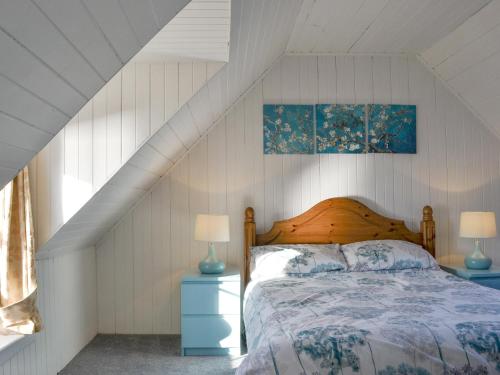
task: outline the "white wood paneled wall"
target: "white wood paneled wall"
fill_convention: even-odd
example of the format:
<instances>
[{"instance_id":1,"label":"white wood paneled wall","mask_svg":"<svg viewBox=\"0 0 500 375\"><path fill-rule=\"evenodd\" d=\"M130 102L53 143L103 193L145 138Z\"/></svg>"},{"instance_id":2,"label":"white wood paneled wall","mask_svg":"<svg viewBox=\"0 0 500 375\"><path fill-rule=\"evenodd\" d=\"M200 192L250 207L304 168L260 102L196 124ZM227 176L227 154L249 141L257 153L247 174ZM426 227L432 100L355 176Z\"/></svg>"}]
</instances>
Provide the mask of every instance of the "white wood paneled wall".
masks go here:
<instances>
[{"instance_id":1,"label":"white wood paneled wall","mask_svg":"<svg viewBox=\"0 0 500 375\"><path fill-rule=\"evenodd\" d=\"M38 293L38 304L42 318L43 329L40 333L28 338L29 343L7 358L0 365L0 374L7 375L27 374L32 375L55 375L97 334L96 277L96 266L95 247L71 252L54 257L37 259Z\"/></svg>"},{"instance_id":2,"label":"white wood paneled wall","mask_svg":"<svg viewBox=\"0 0 500 375\"><path fill-rule=\"evenodd\" d=\"M223 63L201 62L190 62L176 63L129 64L108 83L32 161L31 168L34 181L34 212L36 224L38 246L42 247L62 225L66 223L127 161L145 142L152 135L221 67ZM149 150L161 157L157 150Z\"/></svg>"},{"instance_id":3,"label":"white wood paneled wall","mask_svg":"<svg viewBox=\"0 0 500 375\"><path fill-rule=\"evenodd\" d=\"M258 232L270 227L273 221L299 214L322 199L338 196L355 197L379 212L405 220L413 230L417 230L423 205L431 204L436 212L438 256L467 251L472 244L458 238L458 215L461 210L495 209L500 214L499 141L481 123L414 58L374 56L285 56L197 145L194 149L149 191L97 245L98 281L98 331L109 333L179 333L179 279L187 269L196 265L206 252L206 245L193 240L194 217L198 212L227 213L231 216L231 243L217 246L220 257L229 263L241 264L244 207L255 207ZM409 103L417 105L417 131L418 153L414 155L263 155L262 103L319 103ZM486 241L486 251L500 263L500 256L493 252L499 242Z\"/></svg>"}]
</instances>

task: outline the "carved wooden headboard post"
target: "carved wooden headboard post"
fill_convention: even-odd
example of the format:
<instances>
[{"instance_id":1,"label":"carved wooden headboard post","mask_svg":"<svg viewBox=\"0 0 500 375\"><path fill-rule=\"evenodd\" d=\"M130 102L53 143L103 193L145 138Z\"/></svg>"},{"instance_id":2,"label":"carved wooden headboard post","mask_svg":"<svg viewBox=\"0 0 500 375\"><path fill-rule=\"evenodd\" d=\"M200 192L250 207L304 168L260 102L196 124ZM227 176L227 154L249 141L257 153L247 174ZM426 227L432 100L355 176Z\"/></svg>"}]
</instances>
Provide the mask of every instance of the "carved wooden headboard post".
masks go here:
<instances>
[{"instance_id":1,"label":"carved wooden headboard post","mask_svg":"<svg viewBox=\"0 0 500 375\"><path fill-rule=\"evenodd\" d=\"M254 209L251 207L247 207L245 211L244 234L244 286L246 287L250 280L250 271L251 251L251 247L255 245L256 239L256 227L254 215Z\"/></svg>"},{"instance_id":2,"label":"carved wooden headboard post","mask_svg":"<svg viewBox=\"0 0 500 375\"><path fill-rule=\"evenodd\" d=\"M435 223L433 217L433 208L427 205L423 209L423 218L420 225L420 230L423 236L422 241L422 245L431 255L435 257Z\"/></svg>"}]
</instances>

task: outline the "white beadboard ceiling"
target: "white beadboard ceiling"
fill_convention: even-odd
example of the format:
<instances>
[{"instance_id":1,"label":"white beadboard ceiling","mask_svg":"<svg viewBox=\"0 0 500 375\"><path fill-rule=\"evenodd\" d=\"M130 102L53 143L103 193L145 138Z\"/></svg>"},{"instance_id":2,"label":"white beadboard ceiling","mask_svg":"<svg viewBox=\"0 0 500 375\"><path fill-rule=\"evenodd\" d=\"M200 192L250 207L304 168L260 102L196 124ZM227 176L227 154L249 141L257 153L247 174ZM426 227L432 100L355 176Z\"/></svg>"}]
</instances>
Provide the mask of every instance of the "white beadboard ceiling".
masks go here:
<instances>
[{"instance_id":1,"label":"white beadboard ceiling","mask_svg":"<svg viewBox=\"0 0 500 375\"><path fill-rule=\"evenodd\" d=\"M168 122L149 138L137 152L105 183L103 187L40 248L38 252L53 251L60 249L79 249L93 244L117 222L124 212L130 208L170 167L183 157L225 111L242 96L245 92L285 50L293 25L290 21L296 19L302 0L231 0L231 27L229 60Z\"/></svg>"},{"instance_id":2,"label":"white beadboard ceiling","mask_svg":"<svg viewBox=\"0 0 500 375\"><path fill-rule=\"evenodd\" d=\"M421 54L421 59L437 76L441 78L454 93L461 98L478 117L493 131L500 137L500 21L500 0L494 0L452 32L443 38Z\"/></svg>"},{"instance_id":3,"label":"white beadboard ceiling","mask_svg":"<svg viewBox=\"0 0 500 375\"><path fill-rule=\"evenodd\" d=\"M186 59L196 59L214 61L227 62L229 57L230 18L231 0L193 0L184 8L135 56L134 61L140 62L163 61Z\"/></svg>"},{"instance_id":4,"label":"white beadboard ceiling","mask_svg":"<svg viewBox=\"0 0 500 375\"><path fill-rule=\"evenodd\" d=\"M286 51L294 53L365 53L369 54L388 53L415 53L423 51L452 31L487 4L491 0L331 0L304 0Z\"/></svg>"},{"instance_id":5,"label":"white beadboard ceiling","mask_svg":"<svg viewBox=\"0 0 500 375\"><path fill-rule=\"evenodd\" d=\"M442 80L483 123L500 137L500 69L500 0L304 0L287 47L287 52L301 54L307 53L318 54L327 53L372 54L406 54L415 55Z\"/></svg>"},{"instance_id":6,"label":"white beadboard ceiling","mask_svg":"<svg viewBox=\"0 0 500 375\"><path fill-rule=\"evenodd\" d=\"M0 188L10 181L77 112L108 80L187 4L190 0L159 0L145 1L123 0L0 0Z\"/></svg>"}]
</instances>

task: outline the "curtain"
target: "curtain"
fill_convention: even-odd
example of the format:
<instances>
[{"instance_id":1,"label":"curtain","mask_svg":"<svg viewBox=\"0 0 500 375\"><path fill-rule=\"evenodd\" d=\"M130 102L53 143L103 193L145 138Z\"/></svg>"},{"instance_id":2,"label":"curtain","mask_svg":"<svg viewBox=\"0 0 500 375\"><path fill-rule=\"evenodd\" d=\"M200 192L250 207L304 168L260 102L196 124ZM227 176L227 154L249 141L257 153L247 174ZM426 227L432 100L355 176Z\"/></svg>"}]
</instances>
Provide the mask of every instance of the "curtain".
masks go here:
<instances>
[{"instance_id":1,"label":"curtain","mask_svg":"<svg viewBox=\"0 0 500 375\"><path fill-rule=\"evenodd\" d=\"M26 166L15 178L0 191L0 334L31 334L37 332L41 329L41 321L36 305L36 297L37 287L35 269L34 238L28 170Z\"/></svg>"}]
</instances>

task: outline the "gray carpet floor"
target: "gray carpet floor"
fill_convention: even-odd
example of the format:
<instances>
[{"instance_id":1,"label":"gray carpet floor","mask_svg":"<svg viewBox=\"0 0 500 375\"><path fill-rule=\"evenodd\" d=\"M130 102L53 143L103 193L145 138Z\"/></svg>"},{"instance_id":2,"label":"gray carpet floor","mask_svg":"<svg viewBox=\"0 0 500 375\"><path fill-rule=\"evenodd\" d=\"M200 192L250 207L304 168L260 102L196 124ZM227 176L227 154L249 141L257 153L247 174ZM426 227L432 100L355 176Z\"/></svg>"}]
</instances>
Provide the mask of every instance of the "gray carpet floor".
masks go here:
<instances>
[{"instance_id":1,"label":"gray carpet floor","mask_svg":"<svg viewBox=\"0 0 500 375\"><path fill-rule=\"evenodd\" d=\"M190 356L186 357L180 357L180 336L174 335L98 335L58 374L62 375L99 375L138 374L143 375L156 374L178 374L187 375L196 374L225 375L234 374L236 369L245 356L195 357Z\"/></svg>"}]
</instances>

